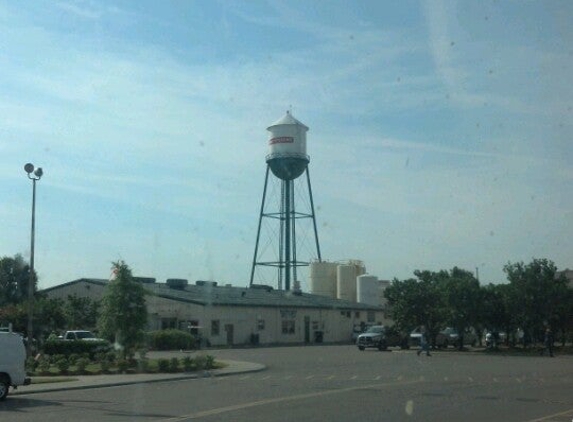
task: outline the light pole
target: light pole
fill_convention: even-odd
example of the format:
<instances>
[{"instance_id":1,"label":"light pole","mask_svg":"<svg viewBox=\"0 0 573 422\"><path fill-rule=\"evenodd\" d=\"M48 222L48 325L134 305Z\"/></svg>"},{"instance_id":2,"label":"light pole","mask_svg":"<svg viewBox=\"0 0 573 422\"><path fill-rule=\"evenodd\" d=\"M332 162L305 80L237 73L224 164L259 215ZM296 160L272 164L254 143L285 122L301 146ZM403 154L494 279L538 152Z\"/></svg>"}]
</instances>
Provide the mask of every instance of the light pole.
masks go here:
<instances>
[{"instance_id":1,"label":"light pole","mask_svg":"<svg viewBox=\"0 0 573 422\"><path fill-rule=\"evenodd\" d=\"M32 180L33 184L32 210L31 225L31 244L30 265L30 269L28 287L28 313L27 336L28 339L27 344L27 351L29 356L32 356L33 346L33 317L34 295L35 274L34 269L34 259L35 237L35 213L36 191L36 181L40 180L43 174L42 168L35 169L34 164L28 163L24 166L24 170L27 172L28 178Z\"/></svg>"}]
</instances>

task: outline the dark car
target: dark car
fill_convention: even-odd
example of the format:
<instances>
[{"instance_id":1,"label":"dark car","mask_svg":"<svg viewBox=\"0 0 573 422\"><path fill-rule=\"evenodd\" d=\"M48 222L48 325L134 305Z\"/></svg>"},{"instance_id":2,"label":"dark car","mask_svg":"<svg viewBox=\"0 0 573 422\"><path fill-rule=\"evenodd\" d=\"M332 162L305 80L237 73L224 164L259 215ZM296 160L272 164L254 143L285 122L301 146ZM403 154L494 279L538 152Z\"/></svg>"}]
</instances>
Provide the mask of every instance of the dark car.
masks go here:
<instances>
[{"instance_id":1,"label":"dark car","mask_svg":"<svg viewBox=\"0 0 573 422\"><path fill-rule=\"evenodd\" d=\"M408 348L407 337L403 336L400 332L392 327L388 327L380 325L376 325L369 328L363 333L358 336L356 343L358 349L362 351L366 348L377 348L380 350L385 350L389 347L398 346L402 348Z\"/></svg>"}]
</instances>

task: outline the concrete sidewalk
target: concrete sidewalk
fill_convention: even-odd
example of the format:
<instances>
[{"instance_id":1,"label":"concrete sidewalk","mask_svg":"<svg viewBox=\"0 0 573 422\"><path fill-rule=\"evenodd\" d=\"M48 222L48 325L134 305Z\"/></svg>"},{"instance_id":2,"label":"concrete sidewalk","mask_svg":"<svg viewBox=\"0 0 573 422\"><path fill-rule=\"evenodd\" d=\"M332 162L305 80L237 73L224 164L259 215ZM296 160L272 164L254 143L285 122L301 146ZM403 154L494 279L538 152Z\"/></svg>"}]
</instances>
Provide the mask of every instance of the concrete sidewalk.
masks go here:
<instances>
[{"instance_id":1,"label":"concrete sidewalk","mask_svg":"<svg viewBox=\"0 0 573 422\"><path fill-rule=\"evenodd\" d=\"M15 390L10 390L10 395L21 395L46 392L63 391L67 390L96 388L144 383L150 383L185 379L189 379L209 377L217 377L244 373L261 371L267 368L265 365L254 363L238 361L217 359L217 361L225 365L225 368L185 373L137 374L120 374L77 376L32 377L32 384L27 386L22 386ZM48 380L52 382L41 382Z\"/></svg>"}]
</instances>

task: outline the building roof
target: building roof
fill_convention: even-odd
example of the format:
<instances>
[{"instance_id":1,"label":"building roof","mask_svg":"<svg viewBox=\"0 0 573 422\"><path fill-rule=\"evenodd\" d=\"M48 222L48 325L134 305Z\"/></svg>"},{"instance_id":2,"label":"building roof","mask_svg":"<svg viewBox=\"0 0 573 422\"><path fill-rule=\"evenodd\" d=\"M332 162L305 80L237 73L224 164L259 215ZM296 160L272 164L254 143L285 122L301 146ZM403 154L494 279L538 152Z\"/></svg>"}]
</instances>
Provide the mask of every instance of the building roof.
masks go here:
<instances>
[{"instance_id":1,"label":"building roof","mask_svg":"<svg viewBox=\"0 0 573 422\"><path fill-rule=\"evenodd\" d=\"M363 310L382 311L382 307L359 303L306 293L295 293L291 291L276 290L269 286L256 285L250 288L246 288L230 286L219 286L212 282L204 282L198 281L195 285L190 284L179 288L170 286L166 283L148 282L154 279L141 279L149 281L142 284L149 293L162 298L208 306L282 307L336 309L343 311L354 311ZM46 293L60 289L80 282L103 286L107 285L108 281L104 279L98 279L82 278L43 290Z\"/></svg>"}]
</instances>

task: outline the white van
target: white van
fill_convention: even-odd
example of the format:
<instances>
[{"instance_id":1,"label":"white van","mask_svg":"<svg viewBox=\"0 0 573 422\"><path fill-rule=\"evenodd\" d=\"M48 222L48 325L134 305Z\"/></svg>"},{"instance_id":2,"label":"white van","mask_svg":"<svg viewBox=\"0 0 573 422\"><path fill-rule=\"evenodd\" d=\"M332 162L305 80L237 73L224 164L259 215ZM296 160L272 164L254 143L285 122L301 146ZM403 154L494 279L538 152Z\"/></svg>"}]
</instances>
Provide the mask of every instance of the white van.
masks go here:
<instances>
[{"instance_id":1,"label":"white van","mask_svg":"<svg viewBox=\"0 0 573 422\"><path fill-rule=\"evenodd\" d=\"M0 401L5 399L11 386L15 388L21 385L30 385L30 378L26 377L25 363L26 357L26 352L23 339L19 334L8 332L0 332Z\"/></svg>"}]
</instances>

